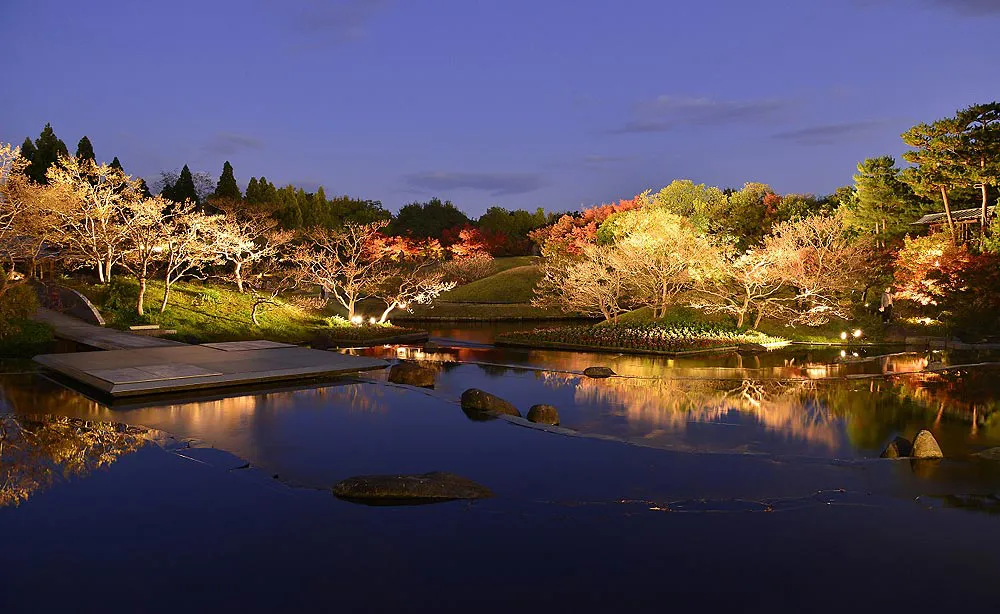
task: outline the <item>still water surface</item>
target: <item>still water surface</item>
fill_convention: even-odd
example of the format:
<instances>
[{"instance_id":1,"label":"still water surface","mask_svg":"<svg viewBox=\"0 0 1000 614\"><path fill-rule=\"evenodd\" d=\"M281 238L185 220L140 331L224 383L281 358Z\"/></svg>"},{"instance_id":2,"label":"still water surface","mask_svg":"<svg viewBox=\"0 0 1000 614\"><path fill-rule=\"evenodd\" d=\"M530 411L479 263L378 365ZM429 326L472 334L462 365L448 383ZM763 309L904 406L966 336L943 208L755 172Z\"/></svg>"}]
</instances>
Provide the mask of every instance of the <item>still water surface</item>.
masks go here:
<instances>
[{"instance_id":1,"label":"still water surface","mask_svg":"<svg viewBox=\"0 0 1000 614\"><path fill-rule=\"evenodd\" d=\"M80 597L44 590L55 574L71 574L79 584L106 588L117 600L138 598L142 610L172 609L171 601L150 603L148 592L201 595L200 606L249 610L321 604L333 591L343 604L358 608L383 607L499 610L516 606L652 608L662 606L668 589L673 605L777 610L814 604L822 589L804 581L800 566L839 574L843 606L862 596L872 607L897 603L885 586L915 589L905 563L931 549L939 554L919 567L966 597L988 589L983 572L1000 564L996 517L967 511L1000 512L1000 466L969 455L1000 443L996 401L1000 370L989 366L936 369L983 362L991 356L818 348L795 348L753 357L676 358L518 350L490 346L499 326L444 327L432 331L436 347L381 347L359 353L422 362L438 371L432 390L387 384L385 372L281 389L107 406L50 379L27 364L6 364L0 377L0 526L4 527L5 554L20 561L6 576L16 590L0 593L20 606L67 607ZM458 472L493 488L496 500L380 511L335 500L327 489L340 479L359 474L438 471ZM545 432L520 422L469 420L457 404L459 394L473 386L508 398L524 412L535 402L559 407L562 425L582 438ZM949 459L938 464L875 460L887 440L922 428L933 430ZM610 365L622 378L588 379L578 372L591 365ZM764 595L775 574L799 579ZM662 514L664 510L721 512L717 515ZM721 573L729 591L715 590Z\"/></svg>"}]
</instances>

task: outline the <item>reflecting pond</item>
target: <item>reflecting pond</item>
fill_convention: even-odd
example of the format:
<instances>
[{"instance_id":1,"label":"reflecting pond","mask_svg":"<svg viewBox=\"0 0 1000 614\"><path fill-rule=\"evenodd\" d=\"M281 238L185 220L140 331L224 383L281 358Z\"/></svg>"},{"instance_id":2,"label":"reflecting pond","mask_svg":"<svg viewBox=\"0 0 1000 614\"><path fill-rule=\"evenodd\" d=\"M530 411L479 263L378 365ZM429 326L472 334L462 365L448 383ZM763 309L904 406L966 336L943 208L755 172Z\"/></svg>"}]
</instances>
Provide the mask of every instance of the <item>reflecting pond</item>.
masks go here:
<instances>
[{"instance_id":1,"label":"reflecting pond","mask_svg":"<svg viewBox=\"0 0 1000 614\"><path fill-rule=\"evenodd\" d=\"M433 350L416 347L388 347L360 350L362 354L418 362L438 371L434 391L455 399L468 387L480 388L510 400L523 411L535 403L554 404L560 411L561 425L581 432L610 436L645 445L685 451L753 453L840 458L876 458L887 442L897 435L910 437L923 427L933 431L948 455L964 455L1000 444L1000 419L995 398L1000 367L945 368L990 360L990 356L936 352L904 352L875 348L854 349L795 347L748 357L733 354L678 358L469 346L452 339L437 337ZM594 379L580 375L586 366L611 366L621 377Z\"/></svg>"},{"instance_id":2,"label":"reflecting pond","mask_svg":"<svg viewBox=\"0 0 1000 614\"><path fill-rule=\"evenodd\" d=\"M428 365L438 374L431 390L389 384L386 372L292 385L106 404L65 386L26 362L0 365L0 522L6 553L19 561L8 570L0 604L40 611L82 606L173 610L177 601L148 599L184 588L203 608L261 610L314 608L336 594L338 604L357 611L388 608L505 611L515 606L649 610L663 605L663 589L684 609L746 606L748 596L773 609L773 577L801 578L802 567L834 573L853 590L829 596L830 605L896 605L888 585L913 593L912 560L953 590L923 604L947 605L954 596L987 598L992 570L1000 563L1000 536L996 529L1000 464L971 455L1000 443L995 397L1000 369L985 364L992 356L886 350L797 347L755 356L658 357L520 350L490 346L498 326L437 328L430 346L383 347L354 351ZM413 508L368 508L335 499L329 486L352 475L454 471L494 490L496 499ZM460 409L457 397L470 386L498 394L525 410L534 403L558 406L564 431L551 432L518 420L471 421ZM886 441L922 428L933 430L948 458L940 462L876 461ZM818 588L797 580L781 590L780 604L798 611L815 604ZM45 590L53 577L67 575L96 595ZM579 372L590 365L609 365L621 376L591 380ZM499 568L519 573L496 592ZM715 590L721 573L730 591Z\"/></svg>"}]
</instances>

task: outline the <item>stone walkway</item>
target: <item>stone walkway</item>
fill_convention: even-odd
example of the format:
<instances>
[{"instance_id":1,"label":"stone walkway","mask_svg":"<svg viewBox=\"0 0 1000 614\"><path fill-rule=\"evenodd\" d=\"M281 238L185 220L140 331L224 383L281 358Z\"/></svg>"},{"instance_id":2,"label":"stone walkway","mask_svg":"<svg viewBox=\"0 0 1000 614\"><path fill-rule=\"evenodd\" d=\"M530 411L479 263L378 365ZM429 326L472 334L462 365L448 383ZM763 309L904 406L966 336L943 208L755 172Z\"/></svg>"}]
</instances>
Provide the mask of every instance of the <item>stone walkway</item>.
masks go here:
<instances>
[{"instance_id":1,"label":"stone walkway","mask_svg":"<svg viewBox=\"0 0 1000 614\"><path fill-rule=\"evenodd\" d=\"M39 308L36 314L35 319L52 327L57 338L69 340L89 346L104 350L110 350L178 346L187 345L180 342L149 336L140 335L119 330L92 325L70 316L45 308Z\"/></svg>"}]
</instances>

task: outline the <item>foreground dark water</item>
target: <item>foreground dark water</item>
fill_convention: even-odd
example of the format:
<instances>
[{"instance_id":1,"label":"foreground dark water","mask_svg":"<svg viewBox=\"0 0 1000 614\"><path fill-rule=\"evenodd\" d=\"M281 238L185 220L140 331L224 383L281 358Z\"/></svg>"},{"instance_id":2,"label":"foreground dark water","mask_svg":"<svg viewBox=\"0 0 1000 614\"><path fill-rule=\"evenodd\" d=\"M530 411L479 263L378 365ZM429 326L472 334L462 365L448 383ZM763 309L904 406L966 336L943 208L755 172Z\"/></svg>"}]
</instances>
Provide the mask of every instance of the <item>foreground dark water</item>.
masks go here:
<instances>
[{"instance_id":1,"label":"foreground dark water","mask_svg":"<svg viewBox=\"0 0 1000 614\"><path fill-rule=\"evenodd\" d=\"M0 380L3 446L0 450L0 523L3 569L0 591L1 611L333 610L478 611L722 609L745 611L875 611L908 603L917 610L993 600L992 577L1000 558L1000 464L971 455L1000 443L994 401L1000 372L990 367L961 367L935 374L925 368L980 362L983 356L872 352L873 358L837 350L796 349L754 358L723 357L686 360L504 350L488 347L493 329L435 331L442 349L378 348L367 353L419 360L440 372L433 391L389 385L383 373L283 390L109 407L68 389L23 364L5 364ZM414 507L376 508L339 501L328 488L353 474L457 472L493 488L495 499ZM571 435L549 433L519 422L468 420L455 401L467 387L479 387L506 397L524 410L533 403L554 403ZM923 428L934 430L948 458L941 462L877 461L886 440ZM573 372L602 363L629 377L592 381ZM52 590L57 582L80 590Z\"/></svg>"}]
</instances>

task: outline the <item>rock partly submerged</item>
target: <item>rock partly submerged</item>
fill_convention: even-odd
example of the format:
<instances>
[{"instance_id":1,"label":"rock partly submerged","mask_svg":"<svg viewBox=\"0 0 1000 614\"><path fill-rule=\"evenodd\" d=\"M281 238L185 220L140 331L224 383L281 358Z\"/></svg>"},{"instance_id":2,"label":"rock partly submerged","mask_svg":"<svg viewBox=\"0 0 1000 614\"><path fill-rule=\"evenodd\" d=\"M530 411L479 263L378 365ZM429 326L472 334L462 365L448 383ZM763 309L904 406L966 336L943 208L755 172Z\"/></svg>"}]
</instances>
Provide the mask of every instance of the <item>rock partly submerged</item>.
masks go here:
<instances>
[{"instance_id":1,"label":"rock partly submerged","mask_svg":"<svg viewBox=\"0 0 1000 614\"><path fill-rule=\"evenodd\" d=\"M408 475L379 475L357 476L346 479L333 486L333 493L339 498L351 501L375 505L412 504L488 498L494 496L490 489L467 478L447 472L433 472L424 474Z\"/></svg>"},{"instance_id":2,"label":"rock partly submerged","mask_svg":"<svg viewBox=\"0 0 1000 614\"><path fill-rule=\"evenodd\" d=\"M996 461L1000 461L1000 447L995 447L977 452L974 456L987 460Z\"/></svg>"},{"instance_id":3,"label":"rock partly submerged","mask_svg":"<svg viewBox=\"0 0 1000 614\"><path fill-rule=\"evenodd\" d=\"M908 439L901 437L897 437L891 442L890 442L880 456L880 458L890 459L910 457L912 451L912 444Z\"/></svg>"},{"instance_id":4,"label":"rock partly submerged","mask_svg":"<svg viewBox=\"0 0 1000 614\"><path fill-rule=\"evenodd\" d=\"M559 417L558 410L554 406L543 404L535 404L529 410L527 416L527 420L534 423L557 426L555 425L559 425Z\"/></svg>"},{"instance_id":5,"label":"rock partly submerged","mask_svg":"<svg viewBox=\"0 0 1000 614\"><path fill-rule=\"evenodd\" d=\"M516 416L521 417L520 413L514 405L507 401L490 393L477 389L473 388L465 391L461 396L461 406L466 413L495 414Z\"/></svg>"},{"instance_id":6,"label":"rock partly submerged","mask_svg":"<svg viewBox=\"0 0 1000 614\"><path fill-rule=\"evenodd\" d=\"M432 369L412 362L402 362L390 368L388 380L393 383L429 388L433 387L435 383L436 372Z\"/></svg>"},{"instance_id":7,"label":"rock partly submerged","mask_svg":"<svg viewBox=\"0 0 1000 614\"><path fill-rule=\"evenodd\" d=\"M584 369L583 374L588 377L593 378L606 378L616 375L615 371L608 367L598 366L594 366Z\"/></svg>"},{"instance_id":8,"label":"rock partly submerged","mask_svg":"<svg viewBox=\"0 0 1000 614\"><path fill-rule=\"evenodd\" d=\"M913 441L911 456L917 459L938 459L944 456L938 443L932 434L926 430L922 430L918 432Z\"/></svg>"}]
</instances>

